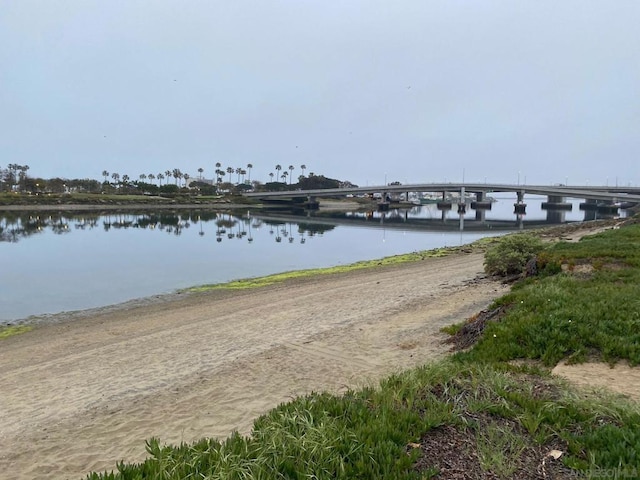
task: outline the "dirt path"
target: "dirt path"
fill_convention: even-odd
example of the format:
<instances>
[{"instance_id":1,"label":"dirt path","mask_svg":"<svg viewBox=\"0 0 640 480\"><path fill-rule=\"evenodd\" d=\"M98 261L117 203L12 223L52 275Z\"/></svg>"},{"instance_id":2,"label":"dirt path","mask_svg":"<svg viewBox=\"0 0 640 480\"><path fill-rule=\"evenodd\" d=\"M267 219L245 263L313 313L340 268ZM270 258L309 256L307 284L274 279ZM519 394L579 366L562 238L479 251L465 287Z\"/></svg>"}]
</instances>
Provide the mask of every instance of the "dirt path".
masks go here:
<instances>
[{"instance_id":1,"label":"dirt path","mask_svg":"<svg viewBox=\"0 0 640 480\"><path fill-rule=\"evenodd\" d=\"M407 265L312 278L255 290L183 295L169 301L124 309L105 310L74 321L44 326L0 342L0 478L13 479L56 478L81 478L91 470L113 469L118 460L139 461L145 457L144 441L155 435L168 444L209 436L226 437L233 429L249 434L254 418L277 404L313 390L339 391L377 381L383 376L443 355L441 327L469 317L507 289L482 277L482 254L463 253Z\"/></svg>"}]
</instances>

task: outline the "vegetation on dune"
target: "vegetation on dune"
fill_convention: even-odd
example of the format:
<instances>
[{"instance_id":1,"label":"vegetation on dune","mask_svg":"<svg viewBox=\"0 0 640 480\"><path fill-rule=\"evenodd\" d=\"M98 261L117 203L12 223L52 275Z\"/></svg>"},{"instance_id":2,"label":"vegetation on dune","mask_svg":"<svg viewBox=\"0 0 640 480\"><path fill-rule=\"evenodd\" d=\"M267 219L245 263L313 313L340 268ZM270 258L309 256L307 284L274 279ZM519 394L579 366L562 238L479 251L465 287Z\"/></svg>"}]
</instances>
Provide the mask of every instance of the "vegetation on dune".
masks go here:
<instances>
[{"instance_id":1,"label":"vegetation on dune","mask_svg":"<svg viewBox=\"0 0 640 480\"><path fill-rule=\"evenodd\" d=\"M17 325L9 325L7 326L0 326L0 340L16 335L20 334L25 333L33 329L33 326L21 325L15 326Z\"/></svg>"},{"instance_id":2,"label":"vegetation on dune","mask_svg":"<svg viewBox=\"0 0 640 480\"><path fill-rule=\"evenodd\" d=\"M612 363L626 359L632 366L640 363L640 225L632 225L617 230L609 230L583 239L577 243L560 242L550 246L538 256L538 275L530 277L515 285L510 293L497 301L493 307L503 307L504 314L498 317L499 321L489 321L480 340L471 351L458 355L468 361L506 361L522 358L539 360L549 367L561 361L578 362L593 358Z\"/></svg>"},{"instance_id":3,"label":"vegetation on dune","mask_svg":"<svg viewBox=\"0 0 640 480\"><path fill-rule=\"evenodd\" d=\"M256 420L250 437L234 434L224 440L204 439L195 443L169 447L152 438L146 446L151 457L141 464L119 464L116 472L89 474L88 479L194 478L223 479L383 478L388 479L468 478L530 479L537 478L636 478L640 469L640 405L612 395L580 393L553 376L543 367L564 359L579 361L593 354L611 362L623 358L638 364L639 327L640 226L636 225L588 237L577 243L552 243L536 254L537 274L515 284L512 292L494 303L499 313L486 318L478 342L468 349L437 362L389 377L376 388L367 388L337 396L319 392L281 405ZM543 362L517 366L506 361L525 358L538 359ZM494 246L513 243L507 237L482 243ZM450 329L458 336L471 322Z\"/></svg>"},{"instance_id":4,"label":"vegetation on dune","mask_svg":"<svg viewBox=\"0 0 640 480\"><path fill-rule=\"evenodd\" d=\"M487 251L485 255L485 271L491 275L499 275L520 274L524 269L528 262L544 249L544 245L541 239L533 234L526 233L508 235L493 244Z\"/></svg>"},{"instance_id":5,"label":"vegetation on dune","mask_svg":"<svg viewBox=\"0 0 640 480\"><path fill-rule=\"evenodd\" d=\"M262 277L241 279L225 283L195 286L185 290L191 292L199 292L224 289L227 290L233 290L263 287L290 280L322 275L343 273L355 270L384 266L415 262L429 258L442 257L461 250L461 247L446 247L426 251L416 252L394 256L387 257L380 259L358 262L351 264L325 268L312 269L293 271L270 275Z\"/></svg>"},{"instance_id":6,"label":"vegetation on dune","mask_svg":"<svg viewBox=\"0 0 640 480\"><path fill-rule=\"evenodd\" d=\"M593 399L571 392L558 380L538 371L513 367L496 368L482 364L477 365L447 360L408 371L384 380L379 387L347 392L343 395L312 394L281 405L255 421L252 436L246 437L235 434L224 440L204 439L196 443L162 447L156 438L146 444L150 457L141 464L120 464L116 472L88 475L91 480L153 478L261 479L352 478L414 479L437 478L541 478L536 472L545 471L549 478L579 478L578 470L626 467L636 465L640 439L635 427L640 421L640 409L613 399L604 406ZM450 452L445 446L457 441L464 447ZM444 432L447 436L447 442L433 443Z\"/></svg>"}]
</instances>

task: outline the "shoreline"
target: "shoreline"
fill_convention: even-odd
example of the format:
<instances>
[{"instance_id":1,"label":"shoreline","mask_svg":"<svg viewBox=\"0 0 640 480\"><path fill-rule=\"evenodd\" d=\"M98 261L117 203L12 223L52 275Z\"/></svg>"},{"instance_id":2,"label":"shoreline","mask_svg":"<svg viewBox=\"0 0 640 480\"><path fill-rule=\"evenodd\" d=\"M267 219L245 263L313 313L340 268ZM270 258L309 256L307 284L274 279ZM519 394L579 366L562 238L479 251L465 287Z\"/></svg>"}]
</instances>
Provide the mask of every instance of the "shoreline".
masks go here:
<instances>
[{"instance_id":1,"label":"shoreline","mask_svg":"<svg viewBox=\"0 0 640 480\"><path fill-rule=\"evenodd\" d=\"M183 202L176 202L168 199L161 203L140 202L142 203L130 202L81 203L31 204L25 203L0 205L0 212L7 211L16 211L29 212L33 211L88 212L127 210L169 210L173 209L180 210L206 209L213 210L257 209L261 210L265 208L264 204L258 203L235 203L230 200L225 201ZM374 203L369 204L346 199L320 199L319 210L329 210L348 211L378 206Z\"/></svg>"},{"instance_id":2,"label":"shoreline","mask_svg":"<svg viewBox=\"0 0 640 480\"><path fill-rule=\"evenodd\" d=\"M75 310L30 315L25 317L0 322L0 327L25 326L39 326L60 323L73 322L77 320L105 313L113 313L160 304L171 303L189 296L203 293L218 294L226 293L232 295L234 291L263 288L271 284L283 284L287 282L299 282L311 279L316 276L349 274L353 271L369 269L373 270L382 266L398 266L418 261L418 256L422 259L441 257L462 252L469 253L474 247L473 243L459 246L439 247L427 250L356 262L351 264L280 272L264 276L243 278L215 284L194 285L169 292L161 293L135 298L122 302ZM248 283L248 286L237 287L234 285Z\"/></svg>"},{"instance_id":3,"label":"shoreline","mask_svg":"<svg viewBox=\"0 0 640 480\"><path fill-rule=\"evenodd\" d=\"M38 211L82 212L83 211L93 212L123 210L165 210L178 209L182 210L201 209L211 209L215 210L232 209L257 208L263 208L259 204L237 204L222 202L216 202L214 203L163 203L157 204L131 203L112 204L114 203L96 204L40 204L0 205L0 212L5 211L21 211L25 212Z\"/></svg>"},{"instance_id":4,"label":"shoreline","mask_svg":"<svg viewBox=\"0 0 640 480\"><path fill-rule=\"evenodd\" d=\"M240 281L250 280L254 283L269 277L280 276L290 273L300 272L300 269L272 274L264 277L252 277L215 284L216 289L209 285L194 285L169 292L154 294L147 296L135 298L121 302L82 309L48 313L35 314L20 318L10 320L0 321L0 327L25 326L33 326L38 327L51 324L71 322L88 317L105 313L118 312L152 305L170 303L186 296L196 294L196 290L206 287L208 291L226 291L225 286ZM586 222L572 222L567 224L549 227L541 227L534 230L546 237L575 241L586 234L594 233L618 224L621 220L597 220ZM351 270L356 264L363 263L372 265L358 268L376 268L379 263L386 259L392 259L417 254L426 258L444 255L454 255L461 252L470 253L472 249L476 248L477 241L472 243L458 246L442 247L416 252L369 260L341 266L341 269ZM336 267L322 267L311 270L308 276L322 275ZM262 288L260 285L250 288ZM416 260L407 260L411 262Z\"/></svg>"},{"instance_id":5,"label":"shoreline","mask_svg":"<svg viewBox=\"0 0 640 480\"><path fill-rule=\"evenodd\" d=\"M45 325L2 341L0 388L0 469L15 479L52 478L80 478L90 471L112 470L118 460L139 461L145 457L145 440L158 436L163 443L178 443L204 437L226 437L235 430L248 435L254 418L292 397L320 390L338 392L374 383L388 374L444 356L449 348L442 345L441 327L463 320L483 308L509 288L485 277L482 271L483 254L460 252L410 263L324 275L315 275L249 290L217 290L176 295L162 301L81 314L81 318ZM32 452L39 452L35 465Z\"/></svg>"}]
</instances>

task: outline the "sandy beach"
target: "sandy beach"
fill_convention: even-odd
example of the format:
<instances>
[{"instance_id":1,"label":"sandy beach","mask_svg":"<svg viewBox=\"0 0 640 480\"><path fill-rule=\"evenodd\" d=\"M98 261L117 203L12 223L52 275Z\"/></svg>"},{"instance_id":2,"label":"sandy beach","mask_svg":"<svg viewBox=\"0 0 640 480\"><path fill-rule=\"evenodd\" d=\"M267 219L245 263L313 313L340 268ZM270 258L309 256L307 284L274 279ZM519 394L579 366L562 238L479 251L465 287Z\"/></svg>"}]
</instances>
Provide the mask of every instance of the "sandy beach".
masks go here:
<instances>
[{"instance_id":1,"label":"sandy beach","mask_svg":"<svg viewBox=\"0 0 640 480\"><path fill-rule=\"evenodd\" d=\"M91 471L113 470L117 461L139 461L145 458L145 440L155 436L170 444L205 437L225 437L235 430L249 435L254 418L280 403L312 391L327 390L335 392L377 382L383 376L445 355L440 328L473 315L508 288L483 276L482 253L457 253L446 257L426 259L418 263L310 277L258 289L175 295L167 299L119 308L107 308L42 326L24 334L5 339L0 345L0 479L79 479Z\"/></svg>"}]
</instances>

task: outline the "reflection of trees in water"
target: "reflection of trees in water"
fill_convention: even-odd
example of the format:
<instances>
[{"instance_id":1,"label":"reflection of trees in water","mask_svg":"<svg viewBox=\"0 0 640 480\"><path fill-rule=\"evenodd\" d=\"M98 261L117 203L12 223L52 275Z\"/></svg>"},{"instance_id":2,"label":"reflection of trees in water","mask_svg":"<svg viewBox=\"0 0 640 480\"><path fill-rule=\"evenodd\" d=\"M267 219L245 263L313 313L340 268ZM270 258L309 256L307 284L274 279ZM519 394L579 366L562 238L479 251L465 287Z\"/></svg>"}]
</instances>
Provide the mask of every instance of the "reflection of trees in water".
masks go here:
<instances>
[{"instance_id":1,"label":"reflection of trees in water","mask_svg":"<svg viewBox=\"0 0 640 480\"><path fill-rule=\"evenodd\" d=\"M43 215L39 214L16 212L18 213L8 213L0 218L0 241L15 243L21 240L49 230L56 234L70 233L69 223L73 220L66 215L58 214ZM91 224L91 221L98 221L95 218L91 219L82 219L82 224Z\"/></svg>"},{"instance_id":2,"label":"reflection of trees in water","mask_svg":"<svg viewBox=\"0 0 640 480\"><path fill-rule=\"evenodd\" d=\"M234 234L233 229L237 223L237 219L230 214L222 214L217 218L216 217L215 223L217 227L216 235L220 243L222 236L226 234L228 239L231 239L235 237L235 232Z\"/></svg>"},{"instance_id":3,"label":"reflection of trees in water","mask_svg":"<svg viewBox=\"0 0 640 480\"><path fill-rule=\"evenodd\" d=\"M314 223L302 222L297 223L299 233L308 233L309 237L318 234L322 235L324 233L335 229L335 225L331 225Z\"/></svg>"},{"instance_id":4,"label":"reflection of trees in water","mask_svg":"<svg viewBox=\"0 0 640 480\"><path fill-rule=\"evenodd\" d=\"M97 227L98 219L97 217L92 218L88 218L83 217L75 219L74 220L74 225L75 229L85 230L86 228L91 229Z\"/></svg>"},{"instance_id":5,"label":"reflection of trees in water","mask_svg":"<svg viewBox=\"0 0 640 480\"><path fill-rule=\"evenodd\" d=\"M57 222L51 223L50 228L54 234L58 234L58 235L70 233L69 224L66 220L65 222L62 218L59 218Z\"/></svg>"},{"instance_id":6,"label":"reflection of trees in water","mask_svg":"<svg viewBox=\"0 0 640 480\"><path fill-rule=\"evenodd\" d=\"M333 225L321 224L310 222L287 222L279 220L269 219L262 219L259 226L267 225L269 228L269 234L273 236L275 233L275 242L280 243L286 239L290 244L296 240L295 235L296 230L299 237L299 242L302 244L306 243L307 237L312 237L316 235L321 235L325 232L333 230L336 227Z\"/></svg>"},{"instance_id":7,"label":"reflection of trees in water","mask_svg":"<svg viewBox=\"0 0 640 480\"><path fill-rule=\"evenodd\" d=\"M0 217L0 241L15 243L36 234L48 232L58 235L68 234L74 231L88 231L100 227L106 232L133 229L155 230L178 236L195 224L198 236L205 236L207 223L215 223L215 234L217 242L234 239L245 240L252 244L254 240L254 232L268 226L270 234L276 234L275 241L280 242L286 239L290 244L296 240L296 231L301 243L306 243L306 238L333 229L332 225L275 221L270 221L250 216L249 212L238 214L231 212L224 212L189 210L190 211L132 212L122 212L110 211L106 212L80 213L59 212L55 213L9 212Z\"/></svg>"}]
</instances>

